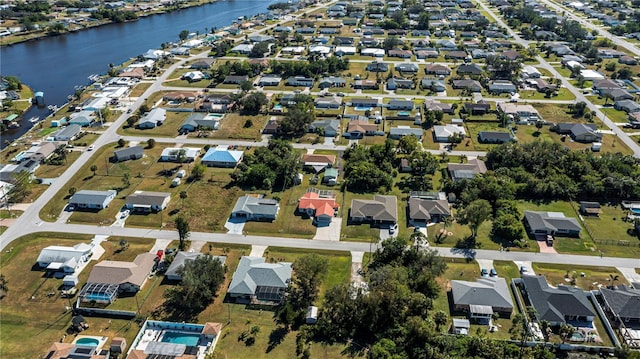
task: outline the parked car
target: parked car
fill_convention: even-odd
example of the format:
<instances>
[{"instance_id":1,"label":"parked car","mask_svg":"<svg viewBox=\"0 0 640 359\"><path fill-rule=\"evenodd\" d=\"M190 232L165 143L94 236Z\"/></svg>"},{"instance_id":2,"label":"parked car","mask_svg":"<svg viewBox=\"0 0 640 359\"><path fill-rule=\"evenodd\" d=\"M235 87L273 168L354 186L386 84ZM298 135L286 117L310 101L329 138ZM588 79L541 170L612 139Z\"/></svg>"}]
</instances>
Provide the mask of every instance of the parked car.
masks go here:
<instances>
[{"instance_id":1,"label":"parked car","mask_svg":"<svg viewBox=\"0 0 640 359\"><path fill-rule=\"evenodd\" d=\"M481 271L481 273L480 273L482 277L487 277L488 275L488 270L486 268L482 268Z\"/></svg>"},{"instance_id":2,"label":"parked car","mask_svg":"<svg viewBox=\"0 0 640 359\"><path fill-rule=\"evenodd\" d=\"M398 228L398 227L397 223L395 223L389 227L389 233L391 234L395 234L397 232Z\"/></svg>"},{"instance_id":3,"label":"parked car","mask_svg":"<svg viewBox=\"0 0 640 359\"><path fill-rule=\"evenodd\" d=\"M493 267L490 271L489 275L492 277L497 276L497 272Z\"/></svg>"},{"instance_id":4,"label":"parked car","mask_svg":"<svg viewBox=\"0 0 640 359\"><path fill-rule=\"evenodd\" d=\"M528 268L525 266L521 266L520 269L520 273L526 273L528 272Z\"/></svg>"}]
</instances>

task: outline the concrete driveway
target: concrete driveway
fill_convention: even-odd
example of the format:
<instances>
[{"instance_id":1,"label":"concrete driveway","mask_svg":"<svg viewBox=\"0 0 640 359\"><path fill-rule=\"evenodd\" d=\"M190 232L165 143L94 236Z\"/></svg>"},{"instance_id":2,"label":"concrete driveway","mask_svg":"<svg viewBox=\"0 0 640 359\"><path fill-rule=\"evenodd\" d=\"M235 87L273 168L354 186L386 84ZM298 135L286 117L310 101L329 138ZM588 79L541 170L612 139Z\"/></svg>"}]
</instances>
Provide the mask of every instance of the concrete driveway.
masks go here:
<instances>
[{"instance_id":1,"label":"concrete driveway","mask_svg":"<svg viewBox=\"0 0 640 359\"><path fill-rule=\"evenodd\" d=\"M317 227L315 236L312 239L316 240L340 241L341 228L342 218L333 218L329 226Z\"/></svg>"},{"instance_id":2,"label":"concrete driveway","mask_svg":"<svg viewBox=\"0 0 640 359\"><path fill-rule=\"evenodd\" d=\"M237 234L242 235L243 233L244 226L246 222L246 220L245 219L233 218L229 218L225 224L224 227L228 230L227 234Z\"/></svg>"},{"instance_id":3,"label":"concrete driveway","mask_svg":"<svg viewBox=\"0 0 640 359\"><path fill-rule=\"evenodd\" d=\"M480 269L487 269L487 271L489 271L494 268L493 264L493 260L483 259L476 259L480 267Z\"/></svg>"},{"instance_id":4,"label":"concrete driveway","mask_svg":"<svg viewBox=\"0 0 640 359\"><path fill-rule=\"evenodd\" d=\"M526 274L532 275L536 275L536 274L532 267L532 262L530 261L514 261L514 262L520 271L520 268L525 267L527 270Z\"/></svg>"}]
</instances>

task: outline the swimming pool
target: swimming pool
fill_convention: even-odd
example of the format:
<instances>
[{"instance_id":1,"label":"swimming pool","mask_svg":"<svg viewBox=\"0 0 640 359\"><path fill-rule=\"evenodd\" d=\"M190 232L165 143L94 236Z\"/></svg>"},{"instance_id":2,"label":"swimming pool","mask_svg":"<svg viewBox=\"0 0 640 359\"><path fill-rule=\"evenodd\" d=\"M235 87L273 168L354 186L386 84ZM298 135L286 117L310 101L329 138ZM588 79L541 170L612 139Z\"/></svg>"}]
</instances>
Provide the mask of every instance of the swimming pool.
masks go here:
<instances>
[{"instance_id":1,"label":"swimming pool","mask_svg":"<svg viewBox=\"0 0 640 359\"><path fill-rule=\"evenodd\" d=\"M630 210L633 214L638 215L640 215L640 208L631 208Z\"/></svg>"},{"instance_id":2,"label":"swimming pool","mask_svg":"<svg viewBox=\"0 0 640 359\"><path fill-rule=\"evenodd\" d=\"M366 107L356 106L355 105L354 110L359 111L371 111L371 107Z\"/></svg>"},{"instance_id":3,"label":"swimming pool","mask_svg":"<svg viewBox=\"0 0 640 359\"><path fill-rule=\"evenodd\" d=\"M101 342L97 339L88 337L83 337L85 338L80 338L75 341L75 344L80 345L91 346L95 346L96 348L99 344Z\"/></svg>"},{"instance_id":4,"label":"swimming pool","mask_svg":"<svg viewBox=\"0 0 640 359\"><path fill-rule=\"evenodd\" d=\"M576 331L571 336L570 340L573 341L583 341L585 340L585 336L583 333Z\"/></svg>"},{"instance_id":5,"label":"swimming pool","mask_svg":"<svg viewBox=\"0 0 640 359\"><path fill-rule=\"evenodd\" d=\"M408 111L399 111L398 114L400 116L410 116L411 113Z\"/></svg>"},{"instance_id":6,"label":"swimming pool","mask_svg":"<svg viewBox=\"0 0 640 359\"><path fill-rule=\"evenodd\" d=\"M167 331L163 336L161 341L165 343L183 344L187 346L197 346L200 338L200 334L190 334L177 332Z\"/></svg>"}]
</instances>

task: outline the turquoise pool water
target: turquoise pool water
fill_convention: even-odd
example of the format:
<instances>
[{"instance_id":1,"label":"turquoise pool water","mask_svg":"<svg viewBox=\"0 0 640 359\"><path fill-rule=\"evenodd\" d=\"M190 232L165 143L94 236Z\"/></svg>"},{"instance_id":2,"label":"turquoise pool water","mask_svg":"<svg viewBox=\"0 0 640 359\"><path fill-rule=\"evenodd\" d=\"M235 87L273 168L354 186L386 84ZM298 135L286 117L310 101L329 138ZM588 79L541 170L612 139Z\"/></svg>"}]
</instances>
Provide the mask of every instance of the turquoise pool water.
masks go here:
<instances>
[{"instance_id":1,"label":"turquoise pool water","mask_svg":"<svg viewBox=\"0 0 640 359\"><path fill-rule=\"evenodd\" d=\"M410 114L410 112L406 111L402 111L398 112L398 115L401 116L409 116Z\"/></svg>"},{"instance_id":2,"label":"turquoise pool water","mask_svg":"<svg viewBox=\"0 0 640 359\"><path fill-rule=\"evenodd\" d=\"M577 331L573 333L571 337L571 341L584 341L585 339L585 335L580 332L577 332Z\"/></svg>"},{"instance_id":3,"label":"turquoise pool water","mask_svg":"<svg viewBox=\"0 0 640 359\"><path fill-rule=\"evenodd\" d=\"M76 341L75 340L75 344L80 345L92 346L96 346L96 348L99 344L99 340L92 338L81 338Z\"/></svg>"},{"instance_id":4,"label":"turquoise pool water","mask_svg":"<svg viewBox=\"0 0 640 359\"><path fill-rule=\"evenodd\" d=\"M633 214L640 215L640 208L631 208L631 211Z\"/></svg>"},{"instance_id":5,"label":"turquoise pool water","mask_svg":"<svg viewBox=\"0 0 640 359\"><path fill-rule=\"evenodd\" d=\"M369 107L363 107L358 106L354 107L354 110L359 111L369 111L372 109Z\"/></svg>"},{"instance_id":6,"label":"turquoise pool water","mask_svg":"<svg viewBox=\"0 0 640 359\"><path fill-rule=\"evenodd\" d=\"M163 336L161 341L167 343L183 344L187 346L197 346L200 338L200 334L190 334L175 332L167 331Z\"/></svg>"}]
</instances>

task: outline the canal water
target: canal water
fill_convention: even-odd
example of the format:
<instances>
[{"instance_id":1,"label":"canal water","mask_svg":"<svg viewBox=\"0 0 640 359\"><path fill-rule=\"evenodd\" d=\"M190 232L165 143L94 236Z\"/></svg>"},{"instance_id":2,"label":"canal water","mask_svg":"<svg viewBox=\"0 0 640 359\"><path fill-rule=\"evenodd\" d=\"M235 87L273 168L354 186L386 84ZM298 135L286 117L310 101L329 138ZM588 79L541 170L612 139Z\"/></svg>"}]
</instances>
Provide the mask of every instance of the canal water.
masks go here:
<instances>
[{"instance_id":1,"label":"canal water","mask_svg":"<svg viewBox=\"0 0 640 359\"><path fill-rule=\"evenodd\" d=\"M205 33L205 29L219 28L229 25L240 16L250 17L257 14L267 12L267 6L277 0L221 0L219 2L141 18L134 22L111 24L67 34L13 45L0 48L0 73L4 76L18 76L21 81L37 91L43 91L46 105L63 105L67 100L67 96L75 92L75 86L88 84L88 75L107 73L110 64L119 64L152 48L159 48L162 43L179 40L178 35L182 30ZM48 109L39 109L34 106L24 117L18 129L2 134L1 148L5 148L5 140L11 141L21 136L33 125L26 120L34 116L44 117L48 115Z\"/></svg>"}]
</instances>

